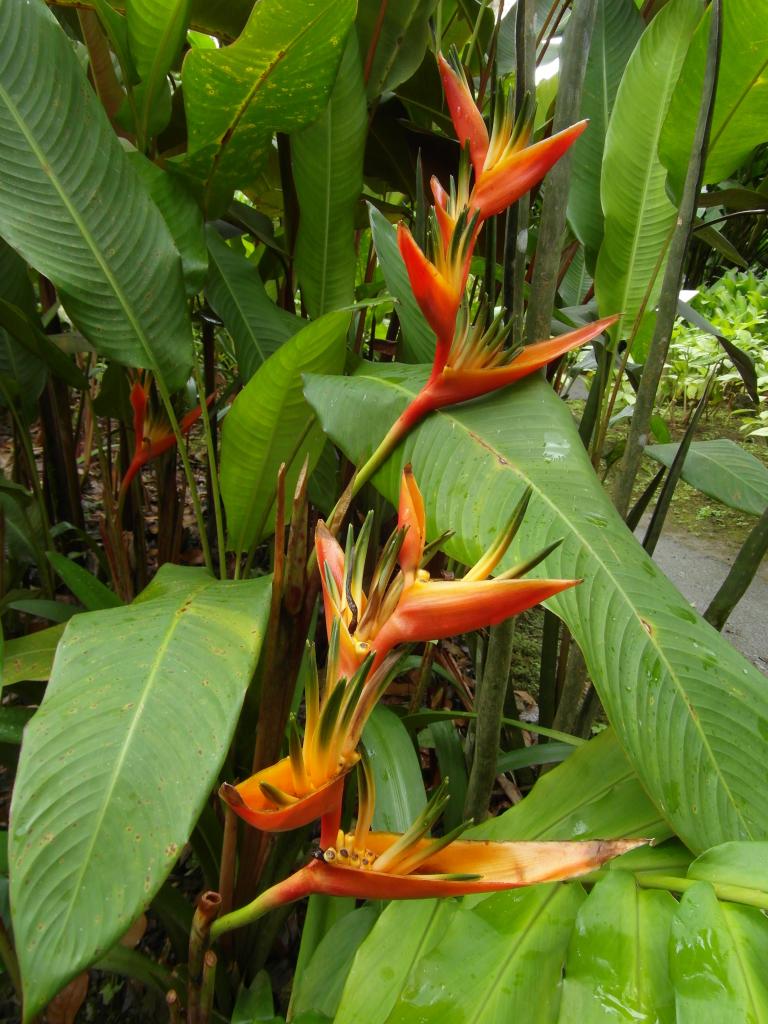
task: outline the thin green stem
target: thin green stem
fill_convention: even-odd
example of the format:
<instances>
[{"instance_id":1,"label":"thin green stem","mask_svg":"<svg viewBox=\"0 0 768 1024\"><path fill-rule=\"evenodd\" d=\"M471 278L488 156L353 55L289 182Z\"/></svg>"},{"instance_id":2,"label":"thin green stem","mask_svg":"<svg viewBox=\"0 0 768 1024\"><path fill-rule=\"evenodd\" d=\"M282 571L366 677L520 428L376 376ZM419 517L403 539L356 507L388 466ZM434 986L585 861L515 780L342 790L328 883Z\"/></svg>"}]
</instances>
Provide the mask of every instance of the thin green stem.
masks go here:
<instances>
[{"instance_id":1,"label":"thin green stem","mask_svg":"<svg viewBox=\"0 0 768 1024\"><path fill-rule=\"evenodd\" d=\"M202 414L205 438L209 464L209 473L211 484L210 502L213 506L216 529L216 537L219 561L219 578L223 581L226 577L226 556L219 479L213 434L210 421L209 411L199 368L196 362L193 372Z\"/></svg>"},{"instance_id":2,"label":"thin green stem","mask_svg":"<svg viewBox=\"0 0 768 1024\"><path fill-rule=\"evenodd\" d=\"M734 885L715 882L710 882L718 898L723 901L736 903L756 907L763 910L768 910L768 895L765 891ZM659 889L682 893L694 886L699 880L691 878L659 874L652 872L640 872L635 875L637 884L644 888Z\"/></svg>"},{"instance_id":3,"label":"thin green stem","mask_svg":"<svg viewBox=\"0 0 768 1024\"><path fill-rule=\"evenodd\" d=\"M193 506L205 563L209 571L213 575L213 565L199 493L183 435L171 401L170 394L165 383L160 374L155 374L155 382L175 437L177 445L181 458Z\"/></svg>"}]
</instances>

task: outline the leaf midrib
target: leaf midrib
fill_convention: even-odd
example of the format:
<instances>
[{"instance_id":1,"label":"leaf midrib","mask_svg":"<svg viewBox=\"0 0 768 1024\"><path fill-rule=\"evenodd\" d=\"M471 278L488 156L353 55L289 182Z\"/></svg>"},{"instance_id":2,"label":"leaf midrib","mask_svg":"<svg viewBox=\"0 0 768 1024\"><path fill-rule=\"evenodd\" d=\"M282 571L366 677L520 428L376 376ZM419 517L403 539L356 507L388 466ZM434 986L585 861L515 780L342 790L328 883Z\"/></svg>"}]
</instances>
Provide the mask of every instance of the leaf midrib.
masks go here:
<instances>
[{"instance_id":1,"label":"leaf midrib","mask_svg":"<svg viewBox=\"0 0 768 1024\"><path fill-rule=\"evenodd\" d=\"M511 471L528 484L532 490L572 532L611 581L617 594L622 598L636 624L636 630L642 630L644 644L650 644L667 672L683 704L688 712L688 718L698 736L709 761L736 815L750 838L755 838L731 792L701 726L698 716L694 715L685 690L663 649L655 640L655 635L645 629L641 618L626 592L592 545L540 487L537 483L526 474L517 464ZM415 395L398 382L356 373L356 379L368 380L373 384L388 386L403 393L410 400ZM469 437L477 436L463 423L440 408L431 414L443 417ZM508 462L507 456L484 438L483 443L491 454Z\"/></svg>"},{"instance_id":2,"label":"leaf midrib","mask_svg":"<svg viewBox=\"0 0 768 1024\"><path fill-rule=\"evenodd\" d=\"M140 342L148 362L147 368L152 370L159 375L159 369L148 339L140 322L134 314L131 306L100 249L77 209L70 200L62 184L33 136L27 129L26 122L5 88L0 82L0 95L31 149L41 168L48 178L103 273L118 300L125 315Z\"/></svg>"}]
</instances>

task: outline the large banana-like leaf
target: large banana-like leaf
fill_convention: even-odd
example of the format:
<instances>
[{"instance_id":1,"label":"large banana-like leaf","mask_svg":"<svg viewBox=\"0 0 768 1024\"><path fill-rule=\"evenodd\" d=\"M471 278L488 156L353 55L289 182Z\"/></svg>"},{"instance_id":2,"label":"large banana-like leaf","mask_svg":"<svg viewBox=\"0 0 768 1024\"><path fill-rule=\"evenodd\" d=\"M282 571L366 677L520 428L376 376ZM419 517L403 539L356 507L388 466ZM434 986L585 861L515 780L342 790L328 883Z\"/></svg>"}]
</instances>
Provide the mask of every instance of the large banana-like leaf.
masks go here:
<instances>
[{"instance_id":1,"label":"large banana-like leaf","mask_svg":"<svg viewBox=\"0 0 768 1024\"><path fill-rule=\"evenodd\" d=\"M589 128L574 144L568 200L568 218L574 232L587 251L588 266L592 271L603 236L603 215L600 198L600 175L607 127L621 78L634 48L643 31L643 21L634 0L598 0L596 15L584 80L580 117L589 119Z\"/></svg>"},{"instance_id":2,"label":"large banana-like leaf","mask_svg":"<svg viewBox=\"0 0 768 1024\"><path fill-rule=\"evenodd\" d=\"M622 79L606 133L601 182L601 200L605 217L604 234L595 272L595 288L601 315L623 314L616 330L620 336L627 336L648 294L647 310L654 308L663 276L663 252L675 223L676 209L666 195L666 171L658 156L658 145L664 120L690 41L703 10L702 0L671 0L651 22L632 54ZM698 105L687 111L694 124Z\"/></svg>"},{"instance_id":3,"label":"large banana-like leaf","mask_svg":"<svg viewBox=\"0 0 768 1024\"><path fill-rule=\"evenodd\" d=\"M763 676L697 615L641 548L614 509L595 476L566 406L540 381L530 380L482 400L434 412L411 434L373 481L390 500L396 500L401 467L410 460L425 498L431 536L448 529L456 531L446 550L466 564L473 564L491 539L501 532L525 486L533 488L531 506L510 558L528 555L561 537L564 543L537 569L537 575L583 578L583 583L548 603L564 619L581 648L608 715L650 796L684 841L696 851L726 840L768 837L768 782L754 774L754 766L768 760L768 687ZM426 380L426 368L365 364L353 378L308 380L306 391L327 433L355 462L364 459ZM375 422L365 411L372 407L378 411Z\"/></svg>"},{"instance_id":4,"label":"large banana-like leaf","mask_svg":"<svg viewBox=\"0 0 768 1024\"><path fill-rule=\"evenodd\" d=\"M375 98L410 78L422 62L429 40L429 20L436 6L436 0L371 0L360 0L356 22L369 99Z\"/></svg>"},{"instance_id":5,"label":"large banana-like leaf","mask_svg":"<svg viewBox=\"0 0 768 1024\"><path fill-rule=\"evenodd\" d=\"M215 581L206 571L164 566L144 593L129 607L77 615L60 642L46 697L25 733L13 801L9 850L13 923L25 994L24 1021L30 1021L70 978L107 951L151 901L189 836L228 749L246 689L256 663L269 608L269 578L239 583Z\"/></svg>"},{"instance_id":6,"label":"large banana-like leaf","mask_svg":"<svg viewBox=\"0 0 768 1024\"><path fill-rule=\"evenodd\" d=\"M310 473L319 457L324 443L322 430L302 393L302 374L314 372L340 373L344 362L346 331L351 316L350 312L334 312L310 323L269 357L236 398L224 422L221 447L221 491L227 514L230 548L242 553L274 529L276 482L281 462L286 464L286 495L291 495L304 459L308 456Z\"/></svg>"},{"instance_id":7,"label":"large banana-like leaf","mask_svg":"<svg viewBox=\"0 0 768 1024\"><path fill-rule=\"evenodd\" d=\"M126 21L131 54L141 82L134 92L137 110L137 128L138 138L142 143L165 128L171 116L171 96L167 75L178 55L185 38L190 8L190 0L126 0Z\"/></svg>"},{"instance_id":8,"label":"large banana-like leaf","mask_svg":"<svg viewBox=\"0 0 768 1024\"><path fill-rule=\"evenodd\" d=\"M267 294L256 267L240 253L228 246L212 225L207 225L206 232L209 259L208 276L205 288L207 299L224 324L233 341L241 379L247 383L256 371L269 356L306 324L301 319L278 307Z\"/></svg>"},{"instance_id":9,"label":"large banana-like leaf","mask_svg":"<svg viewBox=\"0 0 768 1024\"><path fill-rule=\"evenodd\" d=\"M295 264L305 306L312 318L353 302L356 264L354 237L355 212L363 185L363 157L367 127L367 110L356 34L352 32L349 36L335 85L325 111L314 124L294 134L291 140L292 165L300 212L295 254Z\"/></svg>"},{"instance_id":10,"label":"large banana-like leaf","mask_svg":"<svg viewBox=\"0 0 768 1024\"><path fill-rule=\"evenodd\" d=\"M32 266L56 283L67 312L98 352L129 365L158 369L171 390L184 384L192 359L192 337L186 305L180 260L162 216L138 180L77 60L72 45L42 1L0 0L0 227L0 232Z\"/></svg>"},{"instance_id":11,"label":"large banana-like leaf","mask_svg":"<svg viewBox=\"0 0 768 1024\"><path fill-rule=\"evenodd\" d=\"M7 391L11 389L16 390L22 403L34 409L34 404L45 385L47 374L45 362L14 338L12 334L0 326L0 375ZM12 304L31 316L35 316L35 302L25 263L0 237L0 299ZM0 408L6 404L4 394L0 390Z\"/></svg>"},{"instance_id":12,"label":"large banana-like leaf","mask_svg":"<svg viewBox=\"0 0 768 1024\"><path fill-rule=\"evenodd\" d=\"M723 17L722 46L708 152L702 183L713 183L721 181L742 165L755 147L765 142L768 119L768 9L764 1L756 3L752 0L730 0L722 5ZM711 7L697 30L684 64L676 92L671 102L660 140L660 157L669 171L670 183L677 195L682 189L695 127L689 113L699 105L704 74Z\"/></svg>"},{"instance_id":13,"label":"large banana-like leaf","mask_svg":"<svg viewBox=\"0 0 768 1024\"><path fill-rule=\"evenodd\" d=\"M234 187L244 187L253 182L266 158L274 131L289 132L314 120L322 111L332 87L341 57L344 41L355 11L355 0L261 0L254 7L243 32L232 45L218 49L192 49L187 54L181 71L188 128L188 153L181 165L201 184L208 209L225 202Z\"/></svg>"}]
</instances>

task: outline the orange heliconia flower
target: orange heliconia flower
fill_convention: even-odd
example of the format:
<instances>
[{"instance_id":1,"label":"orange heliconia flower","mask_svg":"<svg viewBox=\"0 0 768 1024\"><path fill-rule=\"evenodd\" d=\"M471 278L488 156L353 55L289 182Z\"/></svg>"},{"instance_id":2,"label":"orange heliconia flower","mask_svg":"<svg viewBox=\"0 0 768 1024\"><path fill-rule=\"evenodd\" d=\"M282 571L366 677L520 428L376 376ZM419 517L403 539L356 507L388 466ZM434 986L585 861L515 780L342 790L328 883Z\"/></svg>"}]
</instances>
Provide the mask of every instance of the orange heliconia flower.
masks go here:
<instances>
[{"instance_id":1,"label":"orange heliconia flower","mask_svg":"<svg viewBox=\"0 0 768 1024\"><path fill-rule=\"evenodd\" d=\"M518 579L548 552L491 580L487 578L499 563L521 523L529 495L525 496L505 530L481 559L463 578L451 581L431 579L423 567L426 533L424 502L409 465L402 475L399 501L398 526L386 544L367 592L363 590L362 576L370 533L371 517L366 520L355 545L349 532L346 553L321 521L316 530L316 552L321 575L327 630L339 629L338 673L349 676L373 653L372 671L377 669L389 652L402 644L440 639L498 623L572 586L579 581L556 579Z\"/></svg>"},{"instance_id":2,"label":"orange heliconia flower","mask_svg":"<svg viewBox=\"0 0 768 1024\"><path fill-rule=\"evenodd\" d=\"M149 408L149 401L151 378L147 373L135 381L131 390L130 399L133 410L134 430L134 452L130 463L122 479L120 490L121 497L125 493L132 480L145 464L174 447L176 443L176 437L167 420L152 414ZM179 425L182 435L186 435L202 413L202 407L198 406L182 418ZM209 395L205 404L210 405L216 395Z\"/></svg>"},{"instance_id":3,"label":"orange heliconia flower","mask_svg":"<svg viewBox=\"0 0 768 1024\"><path fill-rule=\"evenodd\" d=\"M364 759L358 777L359 809L355 829L347 834L339 830L333 842L323 841L310 863L260 896L249 905L227 915L212 926L212 938L253 921L271 909L316 893L360 899L414 899L453 896L492 892L534 884L568 880L590 872L611 859L647 843L647 839L600 840L573 842L542 841L502 842L457 839L472 822L467 822L443 837L428 839L428 832L441 813L447 799L445 783L440 786L418 819L404 835L370 831L375 796L372 776Z\"/></svg>"},{"instance_id":4,"label":"orange heliconia flower","mask_svg":"<svg viewBox=\"0 0 768 1024\"><path fill-rule=\"evenodd\" d=\"M585 119L538 143L530 144L533 125L532 117L525 112L516 120L510 102L500 103L490 138L482 115L475 103L463 70L457 58L452 65L440 53L438 63L445 94L457 138L462 146L468 146L475 176L474 186L468 202L471 209L478 211L482 220L503 211L533 187L564 154L582 133L588 124Z\"/></svg>"}]
</instances>

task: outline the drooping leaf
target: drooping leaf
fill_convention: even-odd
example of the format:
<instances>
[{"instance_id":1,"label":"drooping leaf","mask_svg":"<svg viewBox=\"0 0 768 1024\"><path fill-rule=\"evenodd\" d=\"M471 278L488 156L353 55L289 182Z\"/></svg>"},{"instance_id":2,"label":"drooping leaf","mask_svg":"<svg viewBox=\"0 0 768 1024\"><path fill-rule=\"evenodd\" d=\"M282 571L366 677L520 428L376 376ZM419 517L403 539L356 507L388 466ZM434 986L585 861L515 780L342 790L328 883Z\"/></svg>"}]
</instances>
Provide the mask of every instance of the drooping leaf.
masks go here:
<instances>
[{"instance_id":1,"label":"drooping leaf","mask_svg":"<svg viewBox=\"0 0 768 1024\"><path fill-rule=\"evenodd\" d=\"M671 0L650 23L632 54L622 78L606 134L601 179L601 201L605 217L604 234L595 272L595 288L601 315L623 314L615 330L620 338L628 335L648 292L647 310L654 309L663 276L663 251L674 225L676 211L666 194L666 172L657 151L664 119L692 36L703 10L702 0ZM698 105L687 111L694 124Z\"/></svg>"},{"instance_id":2,"label":"drooping leaf","mask_svg":"<svg viewBox=\"0 0 768 1024\"><path fill-rule=\"evenodd\" d=\"M45 681L50 677L54 656L65 627L61 624L17 638L5 641L3 654L2 677L2 687L22 681Z\"/></svg>"},{"instance_id":3,"label":"drooping leaf","mask_svg":"<svg viewBox=\"0 0 768 1024\"><path fill-rule=\"evenodd\" d=\"M768 113L768 22L764 3L747 0L730 0L722 5L723 17L721 54L707 159L703 174L703 185L722 181L743 164L753 149L765 141ZM700 102L711 13L710 8L696 32L684 65L661 135L659 154L668 171L672 190L679 195L682 189L694 132L694 123L689 114Z\"/></svg>"},{"instance_id":4,"label":"drooping leaf","mask_svg":"<svg viewBox=\"0 0 768 1024\"><path fill-rule=\"evenodd\" d=\"M505 525L525 486L534 489L527 517L504 566L563 537L563 543L536 569L536 575L583 579L582 584L547 602L565 621L582 650L610 720L650 796L689 847L696 851L727 840L768 837L768 786L748 767L768 759L768 697L763 676L701 619L645 553L621 521L592 470L567 409L542 382L529 380L479 401L434 412L402 444L373 481L390 500L396 499L402 465L411 462L426 503L429 533L434 537L448 528L456 531L445 550L470 566ZM426 382L425 368L365 364L353 378L308 380L307 393L330 437L357 463L369 455L387 428ZM375 425L364 413L374 402L379 413Z\"/></svg>"},{"instance_id":5,"label":"drooping leaf","mask_svg":"<svg viewBox=\"0 0 768 1024\"><path fill-rule=\"evenodd\" d=\"M49 551L47 555L49 561L64 582L87 610L93 611L122 606L122 602L118 596L86 569L59 552Z\"/></svg>"},{"instance_id":6,"label":"drooping leaf","mask_svg":"<svg viewBox=\"0 0 768 1024\"><path fill-rule=\"evenodd\" d=\"M587 264L592 270L603 237L603 214L600 199L600 176L606 132L619 84L633 50L643 31L643 21L634 0L598 0L594 26L584 80L580 116L589 119L589 129L574 143L568 202L568 218L574 232L587 251Z\"/></svg>"},{"instance_id":7,"label":"drooping leaf","mask_svg":"<svg viewBox=\"0 0 768 1024\"><path fill-rule=\"evenodd\" d=\"M293 135L291 139L292 167L300 211L295 253L295 265L304 303L312 318L353 302L356 264L354 237L355 212L362 189L363 156L367 125L367 113L361 67L356 35L352 31L348 38L338 75L327 106L317 121Z\"/></svg>"},{"instance_id":8,"label":"drooping leaf","mask_svg":"<svg viewBox=\"0 0 768 1024\"><path fill-rule=\"evenodd\" d=\"M34 403L45 385L47 373L43 359L19 342L0 320L0 373L18 384L20 393L28 403ZM0 298L30 315L34 315L35 302L25 263L11 247L0 238ZM0 408L5 404L4 397L0 391Z\"/></svg>"},{"instance_id":9,"label":"drooping leaf","mask_svg":"<svg viewBox=\"0 0 768 1024\"><path fill-rule=\"evenodd\" d=\"M761 516L768 504L768 471L761 461L730 439L722 438L706 441L693 441L683 462L682 477L689 485L730 507L754 516ZM679 448L679 443L646 446L646 453L666 467L670 468Z\"/></svg>"},{"instance_id":10,"label":"drooping leaf","mask_svg":"<svg viewBox=\"0 0 768 1024\"><path fill-rule=\"evenodd\" d=\"M286 495L291 495L305 456L309 456L310 472L319 457L324 443L323 433L303 395L302 374L313 372L339 373L343 367L346 331L351 313L337 311L307 325L266 360L235 399L223 425L221 452L221 491L227 514L230 547L237 552L247 551L253 543L270 534L274 526L274 507L277 475L281 462L287 464Z\"/></svg>"},{"instance_id":11,"label":"drooping leaf","mask_svg":"<svg viewBox=\"0 0 768 1024\"><path fill-rule=\"evenodd\" d=\"M405 832L415 820L426 805L426 800L419 762L413 744L405 727L397 716L391 710L379 705L374 710L364 730L362 741L370 760L376 788L376 801L373 824L373 828L379 831Z\"/></svg>"},{"instance_id":12,"label":"drooping leaf","mask_svg":"<svg viewBox=\"0 0 768 1024\"><path fill-rule=\"evenodd\" d=\"M76 616L61 642L44 702L25 733L14 796L10 845L12 921L25 990L25 1021L30 1020L70 978L106 952L150 902L188 838L228 748L246 688L257 659L269 603L269 578L237 583L215 581L206 571L164 566L144 593L131 606Z\"/></svg>"},{"instance_id":13,"label":"drooping leaf","mask_svg":"<svg viewBox=\"0 0 768 1024\"><path fill-rule=\"evenodd\" d=\"M212 225L208 225L206 231L209 259L208 274L205 289L209 303L223 322L233 341L241 378L246 384L265 360L305 324L301 319L279 308L267 295L256 268L244 256L227 245Z\"/></svg>"},{"instance_id":14,"label":"drooping leaf","mask_svg":"<svg viewBox=\"0 0 768 1024\"><path fill-rule=\"evenodd\" d=\"M400 321L402 336L400 348L403 360L409 362L431 362L434 356L435 344L435 335L421 313L411 290L405 265L397 245L395 227L374 207L369 205L371 230L378 259L389 292L397 302L395 309Z\"/></svg>"},{"instance_id":15,"label":"drooping leaf","mask_svg":"<svg viewBox=\"0 0 768 1024\"><path fill-rule=\"evenodd\" d=\"M684 893L672 924L672 939L674 954L671 958L671 970L675 991L677 1024L719 1024L726 1021L762 1024L768 1019L768 984L765 967L768 956L768 918L758 909L718 901L710 883L700 882Z\"/></svg>"},{"instance_id":16,"label":"drooping leaf","mask_svg":"<svg viewBox=\"0 0 768 1024\"><path fill-rule=\"evenodd\" d=\"M200 184L208 212L227 203L234 186L242 188L253 182L266 157L274 131L289 132L315 119L324 107L336 75L346 34L354 16L355 0L261 0L253 8L245 28L234 44L218 49L193 48L187 54L181 71L188 127L188 153L182 162L183 169Z\"/></svg>"},{"instance_id":17,"label":"drooping leaf","mask_svg":"<svg viewBox=\"0 0 768 1024\"><path fill-rule=\"evenodd\" d=\"M126 0L126 23L131 54L141 81L134 91L137 114L138 137L143 143L164 129L171 117L171 96L167 75L178 55L185 38L190 9L190 0Z\"/></svg>"},{"instance_id":18,"label":"drooping leaf","mask_svg":"<svg viewBox=\"0 0 768 1024\"><path fill-rule=\"evenodd\" d=\"M410 78L422 62L429 40L429 20L436 5L436 0L389 0L383 5L380 0L359 0L356 25L364 68L367 72L366 85L369 98L375 98Z\"/></svg>"},{"instance_id":19,"label":"drooping leaf","mask_svg":"<svg viewBox=\"0 0 768 1024\"><path fill-rule=\"evenodd\" d=\"M72 320L99 352L124 364L158 369L171 391L184 383L192 360L192 341L179 258L163 219L139 182L74 54L72 46L42 0L21 4L5 0L0 5L0 131L5 142L0 149L0 232L29 263L53 281Z\"/></svg>"},{"instance_id":20,"label":"drooping leaf","mask_svg":"<svg viewBox=\"0 0 768 1024\"><path fill-rule=\"evenodd\" d=\"M677 905L675 899L668 892L639 890L632 876L624 870L610 871L594 888L579 910L568 949L562 999L558 1021L562 1024L602 1024L614 1020L654 1021L658 1024L674 1024L674 995L669 975L669 937L671 924Z\"/></svg>"}]
</instances>

